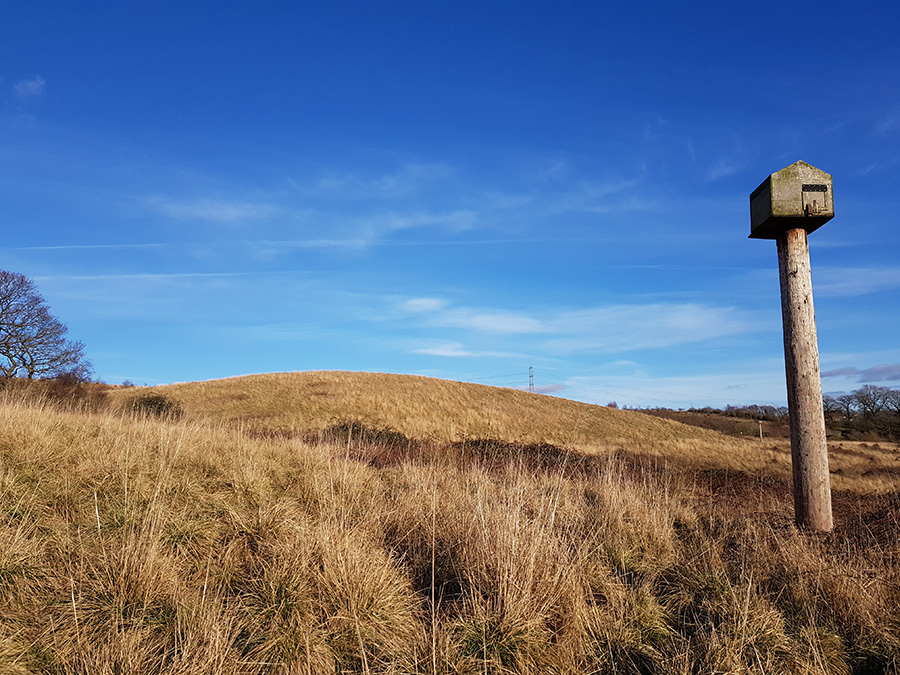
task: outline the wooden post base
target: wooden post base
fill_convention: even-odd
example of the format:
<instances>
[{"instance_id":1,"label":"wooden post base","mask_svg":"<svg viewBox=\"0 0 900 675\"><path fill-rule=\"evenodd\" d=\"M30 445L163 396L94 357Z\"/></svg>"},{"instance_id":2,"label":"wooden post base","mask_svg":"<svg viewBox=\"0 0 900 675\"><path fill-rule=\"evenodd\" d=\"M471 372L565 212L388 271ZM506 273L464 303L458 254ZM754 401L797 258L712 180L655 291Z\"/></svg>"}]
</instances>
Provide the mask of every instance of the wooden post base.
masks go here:
<instances>
[{"instance_id":1,"label":"wooden post base","mask_svg":"<svg viewBox=\"0 0 900 675\"><path fill-rule=\"evenodd\" d=\"M817 339L813 301L807 231L798 228L784 231L777 238L784 334L785 361L790 422L795 519L798 526L805 529L827 532L833 529L831 495Z\"/></svg>"}]
</instances>

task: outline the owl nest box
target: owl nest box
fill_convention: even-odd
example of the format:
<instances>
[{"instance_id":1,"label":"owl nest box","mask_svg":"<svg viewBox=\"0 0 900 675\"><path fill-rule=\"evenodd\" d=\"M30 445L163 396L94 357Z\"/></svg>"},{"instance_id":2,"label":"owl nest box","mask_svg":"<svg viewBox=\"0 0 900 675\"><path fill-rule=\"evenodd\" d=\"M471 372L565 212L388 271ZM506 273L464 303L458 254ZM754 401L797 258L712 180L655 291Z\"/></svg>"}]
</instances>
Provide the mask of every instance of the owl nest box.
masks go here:
<instances>
[{"instance_id":1,"label":"owl nest box","mask_svg":"<svg viewBox=\"0 0 900 675\"><path fill-rule=\"evenodd\" d=\"M788 230L800 228L810 234L834 217L834 211L831 175L803 161L799 161L771 175L750 194L751 238L768 239L777 239L780 234Z\"/></svg>"}]
</instances>

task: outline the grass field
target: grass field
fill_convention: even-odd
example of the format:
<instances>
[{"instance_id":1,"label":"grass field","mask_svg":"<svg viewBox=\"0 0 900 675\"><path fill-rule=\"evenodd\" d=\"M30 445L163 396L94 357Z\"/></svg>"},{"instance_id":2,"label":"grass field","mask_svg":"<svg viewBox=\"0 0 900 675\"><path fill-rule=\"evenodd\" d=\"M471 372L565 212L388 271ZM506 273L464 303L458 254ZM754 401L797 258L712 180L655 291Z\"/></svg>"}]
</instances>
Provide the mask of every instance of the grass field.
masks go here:
<instances>
[{"instance_id":1,"label":"grass field","mask_svg":"<svg viewBox=\"0 0 900 675\"><path fill-rule=\"evenodd\" d=\"M268 374L165 386L157 389L180 402L188 413L199 418L237 423L249 430L291 432L323 429L337 422L355 420L374 428L389 426L410 437L454 441L470 438L500 438L512 442L546 442L575 445L616 443L621 440L667 440L702 437L703 433L693 428L665 421L648 420L635 430L632 415L617 410L550 397L533 395L523 391L422 377L375 373L326 372ZM119 390L117 395L127 398L130 392Z\"/></svg>"},{"instance_id":2,"label":"grass field","mask_svg":"<svg viewBox=\"0 0 900 675\"><path fill-rule=\"evenodd\" d=\"M790 473L790 447L788 439L736 438L664 419L515 390L421 377L377 373L313 372L258 375L152 388L178 402L191 419L221 423L257 436L277 435L310 439L319 438L325 430L345 429L351 433L353 423L374 430L392 430L412 439L448 443L474 439L494 439L515 444L548 443L589 455L599 455L622 450L697 470L718 469L750 472L786 478ZM830 446L833 487L864 493L875 491L900 491L900 449L896 444L841 441ZM141 393L142 388L111 391L112 400L121 407Z\"/></svg>"},{"instance_id":3,"label":"grass field","mask_svg":"<svg viewBox=\"0 0 900 675\"><path fill-rule=\"evenodd\" d=\"M85 409L6 391L0 404L0 673L900 673L900 496L895 474L897 447L845 444L834 451L836 531L828 535L806 535L792 527L788 460L781 446L727 437L628 411L609 410L521 392L397 376L320 373L261 376L157 388L185 411L177 420L128 412L144 388L114 390L106 405Z\"/></svg>"}]
</instances>

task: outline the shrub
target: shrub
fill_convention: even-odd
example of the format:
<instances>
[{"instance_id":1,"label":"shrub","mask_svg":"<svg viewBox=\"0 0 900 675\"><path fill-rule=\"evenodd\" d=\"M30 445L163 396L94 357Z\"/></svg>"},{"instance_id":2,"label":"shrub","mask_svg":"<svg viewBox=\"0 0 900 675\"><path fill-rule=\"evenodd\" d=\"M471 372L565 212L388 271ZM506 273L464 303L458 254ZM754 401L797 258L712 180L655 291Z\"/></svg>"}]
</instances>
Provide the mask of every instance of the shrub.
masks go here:
<instances>
[{"instance_id":1,"label":"shrub","mask_svg":"<svg viewBox=\"0 0 900 675\"><path fill-rule=\"evenodd\" d=\"M177 419L183 416L184 412L182 405L178 402L158 392L149 392L140 395L131 400L130 405L130 410L136 413L148 416L165 417Z\"/></svg>"}]
</instances>

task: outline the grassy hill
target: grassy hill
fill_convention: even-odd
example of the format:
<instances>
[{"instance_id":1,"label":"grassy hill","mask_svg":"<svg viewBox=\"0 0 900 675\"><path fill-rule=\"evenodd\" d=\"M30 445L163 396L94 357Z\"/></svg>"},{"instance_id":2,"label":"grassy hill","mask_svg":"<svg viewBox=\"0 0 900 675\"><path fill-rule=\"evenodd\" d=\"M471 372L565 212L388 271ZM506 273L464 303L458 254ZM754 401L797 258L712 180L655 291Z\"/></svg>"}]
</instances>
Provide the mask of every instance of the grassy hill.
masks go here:
<instances>
[{"instance_id":1,"label":"grassy hill","mask_svg":"<svg viewBox=\"0 0 900 675\"><path fill-rule=\"evenodd\" d=\"M5 388L0 393L0 673L190 675L302 673L458 674L729 673L841 675L900 672L900 492L859 470L835 491L836 531L812 536L792 527L789 479L781 450L644 416L507 390L396 376L319 373L264 376L154 388L114 389L107 406L70 404ZM394 435L351 438L315 433L347 419L404 430L398 453ZM184 407L185 415L168 417L127 412L136 398L161 392ZM885 447L857 451L870 471L895 451ZM583 448L569 452L539 443L568 438Z\"/></svg>"},{"instance_id":2,"label":"grassy hill","mask_svg":"<svg viewBox=\"0 0 900 675\"><path fill-rule=\"evenodd\" d=\"M339 422L357 421L374 428L390 427L412 438L456 441L468 438L496 438L511 442L543 442L581 446L641 440L660 441L706 438L711 436L692 427L663 420L639 418L628 412L510 389L417 376L376 373L328 372L319 371L256 375L159 387L155 389L179 401L186 411L193 416L239 424L248 430L282 432L320 430Z\"/></svg>"},{"instance_id":3,"label":"grassy hill","mask_svg":"<svg viewBox=\"0 0 900 675\"><path fill-rule=\"evenodd\" d=\"M191 419L217 422L257 435L275 435L311 438L331 428L347 428L349 423L358 423L369 429L392 429L411 439L456 443L468 439L493 439L514 444L546 443L592 455L622 451L699 469L723 469L771 474L786 480L790 475L790 447L788 439L737 438L672 420L515 390L418 376L334 371L318 371L254 375L201 382L183 383L150 388L178 403ZM862 492L900 490L900 452L894 444L836 442L830 447L834 487ZM119 389L109 393L120 408L145 392L147 388Z\"/></svg>"}]
</instances>

